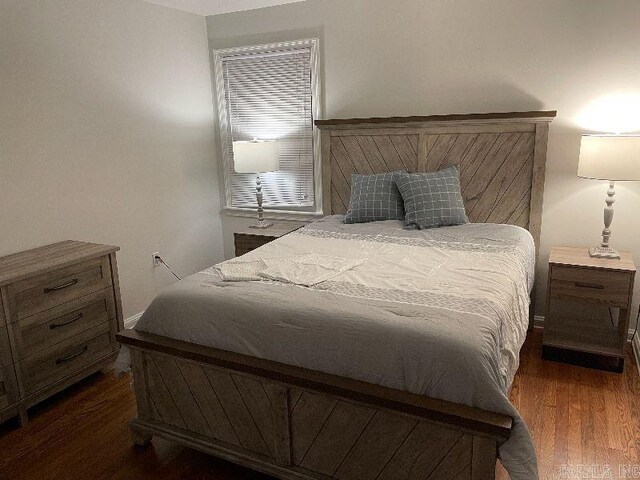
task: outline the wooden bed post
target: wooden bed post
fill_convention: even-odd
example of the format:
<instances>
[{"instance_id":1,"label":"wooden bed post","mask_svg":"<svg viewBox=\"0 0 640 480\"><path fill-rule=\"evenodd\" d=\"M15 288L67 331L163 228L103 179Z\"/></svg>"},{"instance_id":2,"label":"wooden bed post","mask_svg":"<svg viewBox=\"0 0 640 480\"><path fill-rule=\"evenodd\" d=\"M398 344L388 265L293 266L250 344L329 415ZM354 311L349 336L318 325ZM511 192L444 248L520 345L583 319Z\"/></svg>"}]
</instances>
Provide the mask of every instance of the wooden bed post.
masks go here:
<instances>
[{"instance_id":1,"label":"wooden bed post","mask_svg":"<svg viewBox=\"0 0 640 480\"><path fill-rule=\"evenodd\" d=\"M548 139L549 123L536 123L534 153L532 187L532 191L530 205L530 215L529 230L533 236L536 247L535 265L536 279L538 276L538 265L542 223L543 193L544 189L546 166L546 158ZM530 314L529 330L533 330L534 324L536 293L536 289L534 285L531 293Z\"/></svg>"},{"instance_id":2,"label":"wooden bed post","mask_svg":"<svg viewBox=\"0 0 640 480\"><path fill-rule=\"evenodd\" d=\"M149 399L147 393L148 389L143 355L141 351L136 349L130 349L131 359L131 365L133 380L133 385L136 397L137 410L138 418L146 419L151 418L151 410L149 404ZM131 426L132 440L135 445L142 446L146 446L151 441L151 436L147 431L137 429L133 423Z\"/></svg>"}]
</instances>

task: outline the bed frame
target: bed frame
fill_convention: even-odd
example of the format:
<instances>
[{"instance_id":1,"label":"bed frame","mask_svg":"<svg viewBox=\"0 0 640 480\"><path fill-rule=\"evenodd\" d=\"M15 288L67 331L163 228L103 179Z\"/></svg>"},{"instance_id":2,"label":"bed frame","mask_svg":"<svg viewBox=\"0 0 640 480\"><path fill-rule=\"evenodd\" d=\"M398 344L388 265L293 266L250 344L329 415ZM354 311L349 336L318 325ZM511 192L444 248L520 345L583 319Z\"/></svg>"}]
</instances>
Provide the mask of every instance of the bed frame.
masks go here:
<instances>
[{"instance_id":1,"label":"bed frame","mask_svg":"<svg viewBox=\"0 0 640 480\"><path fill-rule=\"evenodd\" d=\"M355 380L141 332L127 330L118 334L119 341L130 347L138 416L131 421L134 443L146 446L153 434L286 480L485 480L494 479L498 444L510 436L511 417ZM470 221L516 224L530 230L538 246L539 241L548 127L556 112L509 113L315 121L320 133L323 187L323 209L326 214L344 212L348 203L351 174L402 170L433 171L454 163L460 166L462 191Z\"/></svg>"}]
</instances>

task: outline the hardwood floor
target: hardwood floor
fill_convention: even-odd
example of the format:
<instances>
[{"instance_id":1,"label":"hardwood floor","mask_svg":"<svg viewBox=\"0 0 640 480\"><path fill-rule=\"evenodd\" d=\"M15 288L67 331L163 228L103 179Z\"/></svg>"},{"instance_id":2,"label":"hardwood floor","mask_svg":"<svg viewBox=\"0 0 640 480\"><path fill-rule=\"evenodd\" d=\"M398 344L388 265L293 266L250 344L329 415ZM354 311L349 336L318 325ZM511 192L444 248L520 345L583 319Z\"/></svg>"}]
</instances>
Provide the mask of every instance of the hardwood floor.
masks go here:
<instances>
[{"instance_id":1,"label":"hardwood floor","mask_svg":"<svg viewBox=\"0 0 640 480\"><path fill-rule=\"evenodd\" d=\"M511 400L523 417L530 429L536 449L541 480L640 478L640 378L630 345L628 345L624 374L613 373L542 360L540 356L542 331L533 331L521 351L521 363L510 396ZM625 465L635 465L634 476L620 468ZM509 478L499 466L498 480Z\"/></svg>"},{"instance_id":2,"label":"hardwood floor","mask_svg":"<svg viewBox=\"0 0 640 480\"><path fill-rule=\"evenodd\" d=\"M129 377L118 379L111 373L95 375L32 410L32 422L23 429L10 422L0 428L0 480L121 479L266 480L270 478L233 465L219 459L154 438L151 445L145 449L131 446L127 421L135 415L134 397L129 385ZM541 333L533 332L522 350L520 367L510 396L531 429L539 459L541 479L602 478L640 478L619 475L619 464L640 464L640 380L635 362L630 353L622 375L540 360ZM584 476L579 465L596 468L591 476ZM562 465L572 465L574 470L562 471ZM500 467L498 479L508 478ZM606 466L611 469L611 476L606 476Z\"/></svg>"}]
</instances>

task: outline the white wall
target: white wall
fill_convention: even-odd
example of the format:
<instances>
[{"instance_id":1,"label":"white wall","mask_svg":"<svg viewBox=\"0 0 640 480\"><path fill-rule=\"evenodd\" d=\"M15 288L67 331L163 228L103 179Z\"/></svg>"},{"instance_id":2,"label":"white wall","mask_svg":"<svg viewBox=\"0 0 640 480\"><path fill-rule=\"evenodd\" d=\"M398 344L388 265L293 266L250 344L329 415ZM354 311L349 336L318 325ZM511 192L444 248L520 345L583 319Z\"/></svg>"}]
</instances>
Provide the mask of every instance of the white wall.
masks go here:
<instances>
[{"instance_id":1,"label":"white wall","mask_svg":"<svg viewBox=\"0 0 640 480\"><path fill-rule=\"evenodd\" d=\"M410 115L556 109L559 115L551 126L538 283L537 314L543 314L547 255L551 245L589 245L599 241L606 188L604 183L576 178L580 133L589 129L608 128L583 111L603 96L622 93L640 96L640 2L633 0L428 0L311 0L301 3L207 18L210 46L218 48L320 36L326 118ZM637 214L640 204L640 183L619 184L613 232L615 247L631 250L640 264L640 225ZM232 230L244 220L224 218L225 252L231 254ZM640 131L640 103L636 103L636 118L626 125ZM634 313L640 293L637 288Z\"/></svg>"},{"instance_id":2,"label":"white wall","mask_svg":"<svg viewBox=\"0 0 640 480\"><path fill-rule=\"evenodd\" d=\"M135 0L3 0L0 4L0 255L66 239L73 239L120 245L118 257L125 317L143 310L158 291L175 281L165 269L152 269L151 253L158 250L179 275L188 275L222 259L219 193L214 141L209 61L205 18Z\"/></svg>"}]
</instances>

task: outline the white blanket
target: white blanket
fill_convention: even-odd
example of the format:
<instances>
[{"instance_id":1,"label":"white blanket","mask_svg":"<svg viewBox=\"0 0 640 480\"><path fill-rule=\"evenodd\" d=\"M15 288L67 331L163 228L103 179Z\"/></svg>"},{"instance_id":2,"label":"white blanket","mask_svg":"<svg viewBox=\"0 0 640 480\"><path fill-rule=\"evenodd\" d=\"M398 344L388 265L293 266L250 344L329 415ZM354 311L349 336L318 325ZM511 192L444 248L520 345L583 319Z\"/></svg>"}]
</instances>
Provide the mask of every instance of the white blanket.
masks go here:
<instances>
[{"instance_id":1,"label":"white blanket","mask_svg":"<svg viewBox=\"0 0 640 480\"><path fill-rule=\"evenodd\" d=\"M364 259L352 259L313 253L309 254L275 257L259 258L255 260L243 260L242 257L217 264L214 268L224 281L249 281L270 280L304 286L313 286L336 277L341 274L363 263ZM211 273L211 268L204 272Z\"/></svg>"}]
</instances>

